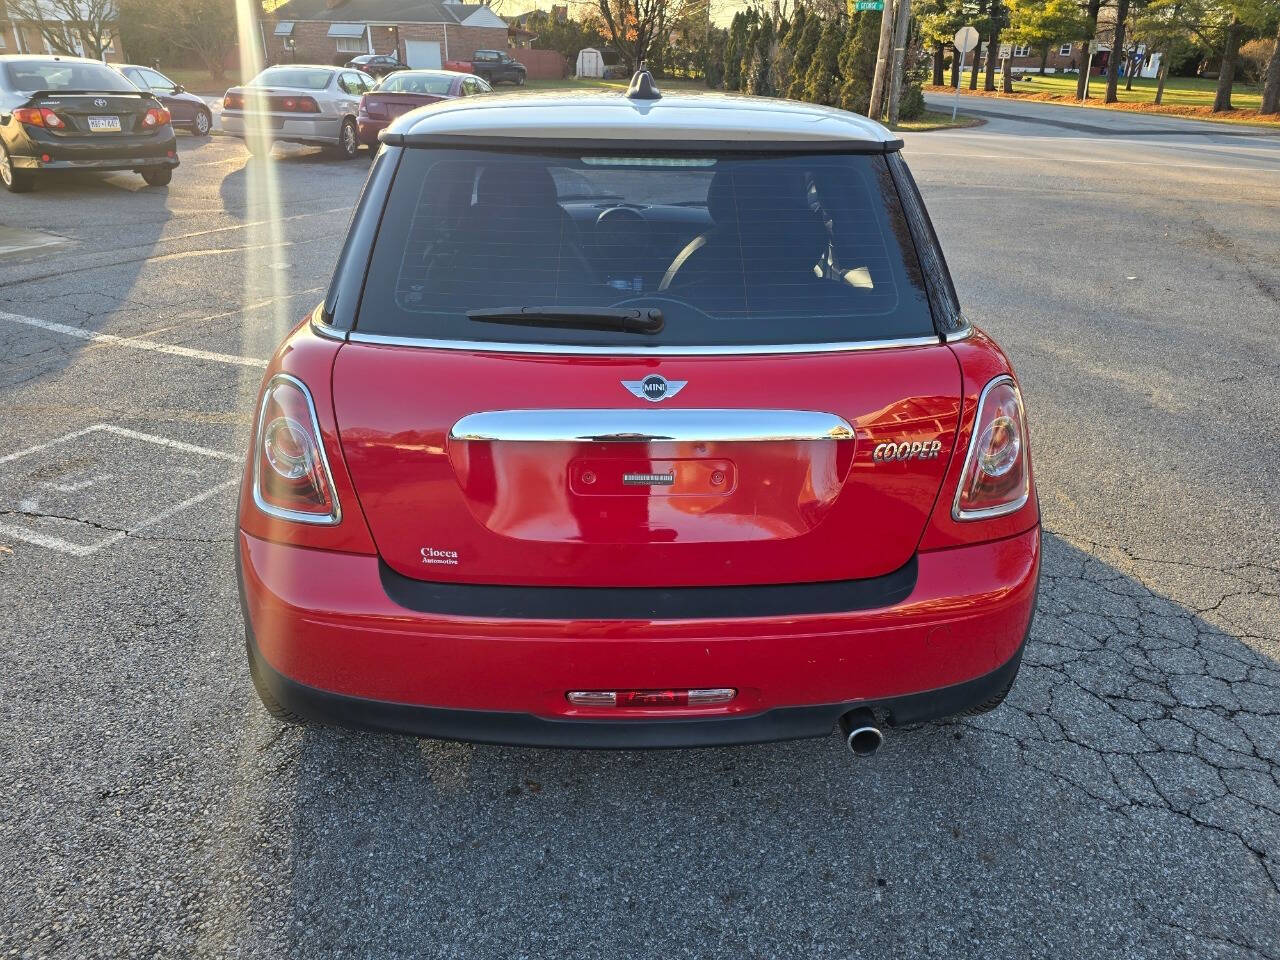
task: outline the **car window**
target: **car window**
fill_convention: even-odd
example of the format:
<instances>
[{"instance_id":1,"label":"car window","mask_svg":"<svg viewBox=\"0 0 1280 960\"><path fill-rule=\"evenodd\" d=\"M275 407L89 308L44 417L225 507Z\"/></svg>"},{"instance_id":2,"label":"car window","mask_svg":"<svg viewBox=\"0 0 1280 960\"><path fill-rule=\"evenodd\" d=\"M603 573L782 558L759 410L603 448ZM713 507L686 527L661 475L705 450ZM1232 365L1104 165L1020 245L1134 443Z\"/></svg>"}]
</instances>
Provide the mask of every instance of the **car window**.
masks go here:
<instances>
[{"instance_id":1,"label":"car window","mask_svg":"<svg viewBox=\"0 0 1280 960\"><path fill-rule=\"evenodd\" d=\"M288 87L318 91L326 88L333 75L332 71L323 68L278 66L265 69L250 82L249 86L266 87Z\"/></svg>"},{"instance_id":2,"label":"car window","mask_svg":"<svg viewBox=\"0 0 1280 960\"><path fill-rule=\"evenodd\" d=\"M378 81L372 76L361 71L358 75L361 91L361 93L367 92L374 89Z\"/></svg>"},{"instance_id":3,"label":"car window","mask_svg":"<svg viewBox=\"0 0 1280 960\"><path fill-rule=\"evenodd\" d=\"M346 93L356 95L362 92L360 80L357 74L350 72L345 72L340 75L338 79L338 85L341 90Z\"/></svg>"},{"instance_id":4,"label":"car window","mask_svg":"<svg viewBox=\"0 0 1280 960\"><path fill-rule=\"evenodd\" d=\"M173 81L156 71L144 68L140 68L138 72L149 89L157 92L172 93L176 86Z\"/></svg>"},{"instance_id":5,"label":"car window","mask_svg":"<svg viewBox=\"0 0 1280 960\"><path fill-rule=\"evenodd\" d=\"M455 340L635 345L635 338L622 333L481 324L468 320L467 310L533 306L660 308L666 317L665 330L643 342L682 345L828 343L934 334L925 281L886 160L882 154L631 156L606 152L540 154L416 148L404 151L374 246L356 327L367 332Z\"/></svg>"},{"instance_id":6,"label":"car window","mask_svg":"<svg viewBox=\"0 0 1280 960\"><path fill-rule=\"evenodd\" d=\"M478 92L483 93L492 92L492 88L488 82L481 78L474 78L478 88Z\"/></svg>"},{"instance_id":7,"label":"car window","mask_svg":"<svg viewBox=\"0 0 1280 960\"><path fill-rule=\"evenodd\" d=\"M381 92L394 93L416 93L443 96L449 93L454 79L446 75L401 71L388 76L377 89Z\"/></svg>"},{"instance_id":8,"label":"car window","mask_svg":"<svg viewBox=\"0 0 1280 960\"><path fill-rule=\"evenodd\" d=\"M136 92L139 87L115 70L102 64L64 61L14 60L3 64L8 87L17 92L31 93L40 90L72 90Z\"/></svg>"},{"instance_id":9,"label":"car window","mask_svg":"<svg viewBox=\"0 0 1280 960\"><path fill-rule=\"evenodd\" d=\"M460 88L460 92L462 96L469 96L473 95L478 91L472 78L466 78L461 81Z\"/></svg>"}]
</instances>

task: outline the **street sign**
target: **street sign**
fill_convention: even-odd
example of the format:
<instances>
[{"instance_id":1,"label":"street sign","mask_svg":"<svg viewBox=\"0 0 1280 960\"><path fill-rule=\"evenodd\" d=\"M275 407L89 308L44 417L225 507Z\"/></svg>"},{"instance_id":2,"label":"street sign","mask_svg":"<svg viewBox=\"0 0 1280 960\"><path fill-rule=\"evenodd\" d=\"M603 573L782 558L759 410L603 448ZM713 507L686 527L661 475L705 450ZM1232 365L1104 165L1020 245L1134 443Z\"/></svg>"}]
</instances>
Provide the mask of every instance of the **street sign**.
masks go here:
<instances>
[{"instance_id":1,"label":"street sign","mask_svg":"<svg viewBox=\"0 0 1280 960\"><path fill-rule=\"evenodd\" d=\"M872 11L882 11L884 8L884 0L856 0L855 5L855 12Z\"/></svg>"},{"instance_id":2,"label":"street sign","mask_svg":"<svg viewBox=\"0 0 1280 960\"><path fill-rule=\"evenodd\" d=\"M1012 54L1012 43L1002 43L999 48L998 60L999 59L1003 60L1011 58Z\"/></svg>"},{"instance_id":3,"label":"street sign","mask_svg":"<svg viewBox=\"0 0 1280 960\"><path fill-rule=\"evenodd\" d=\"M960 83L964 70L967 54L977 47L979 40L979 35L976 29L970 26L964 26L955 33L953 40L955 49L960 55L960 68L957 72L957 79L955 97L953 103L952 121L955 119L958 106L960 91Z\"/></svg>"}]
</instances>

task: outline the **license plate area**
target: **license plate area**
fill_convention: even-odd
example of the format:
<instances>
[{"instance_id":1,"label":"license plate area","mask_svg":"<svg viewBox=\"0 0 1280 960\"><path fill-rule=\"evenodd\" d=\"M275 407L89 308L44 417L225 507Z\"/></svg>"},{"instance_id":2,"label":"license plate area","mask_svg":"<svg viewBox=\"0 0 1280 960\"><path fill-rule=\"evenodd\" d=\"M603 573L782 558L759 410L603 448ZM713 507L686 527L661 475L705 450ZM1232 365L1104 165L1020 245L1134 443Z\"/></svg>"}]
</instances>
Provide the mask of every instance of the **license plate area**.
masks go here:
<instances>
[{"instance_id":1,"label":"license plate area","mask_svg":"<svg viewBox=\"0 0 1280 960\"><path fill-rule=\"evenodd\" d=\"M87 119L88 127L91 132L121 132L122 128L119 116L89 116Z\"/></svg>"},{"instance_id":2,"label":"license plate area","mask_svg":"<svg viewBox=\"0 0 1280 960\"><path fill-rule=\"evenodd\" d=\"M722 497L732 493L736 487L737 474L734 462L725 459L687 458L665 459L645 458L584 458L571 461L569 469L570 490L577 496Z\"/></svg>"}]
</instances>

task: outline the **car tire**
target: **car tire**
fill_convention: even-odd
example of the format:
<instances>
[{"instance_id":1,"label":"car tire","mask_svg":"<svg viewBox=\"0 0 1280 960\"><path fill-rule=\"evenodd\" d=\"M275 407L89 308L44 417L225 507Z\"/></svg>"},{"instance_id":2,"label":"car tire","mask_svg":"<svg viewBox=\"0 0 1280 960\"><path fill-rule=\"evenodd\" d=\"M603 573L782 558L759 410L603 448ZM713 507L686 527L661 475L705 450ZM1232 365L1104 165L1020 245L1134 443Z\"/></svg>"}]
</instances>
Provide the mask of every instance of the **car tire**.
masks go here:
<instances>
[{"instance_id":1,"label":"car tire","mask_svg":"<svg viewBox=\"0 0 1280 960\"><path fill-rule=\"evenodd\" d=\"M256 656L250 650L249 655L249 667L251 679L255 690L267 712L275 719L282 723L295 726L305 726L309 722L306 718L291 711L280 704L275 698L261 675Z\"/></svg>"},{"instance_id":2,"label":"car tire","mask_svg":"<svg viewBox=\"0 0 1280 960\"><path fill-rule=\"evenodd\" d=\"M337 159L346 160L352 159L357 155L360 145L356 124L353 119L347 118L343 122L339 132L339 139L337 144L329 148L330 154Z\"/></svg>"},{"instance_id":3,"label":"car tire","mask_svg":"<svg viewBox=\"0 0 1280 960\"><path fill-rule=\"evenodd\" d=\"M210 113L202 110L197 113L192 123L192 132L194 136L204 137L209 135L212 127L212 117Z\"/></svg>"},{"instance_id":4,"label":"car tire","mask_svg":"<svg viewBox=\"0 0 1280 960\"><path fill-rule=\"evenodd\" d=\"M521 73L516 76L515 83L518 86L524 86L525 84L527 75L525 73Z\"/></svg>"},{"instance_id":5,"label":"car tire","mask_svg":"<svg viewBox=\"0 0 1280 960\"><path fill-rule=\"evenodd\" d=\"M4 146L0 144L0 181L10 193L23 193L31 191L34 186L34 175L29 171L19 170L13 167L8 151Z\"/></svg>"},{"instance_id":6,"label":"car tire","mask_svg":"<svg viewBox=\"0 0 1280 960\"><path fill-rule=\"evenodd\" d=\"M172 179L172 168L166 167L160 167L158 168L151 168L140 171L141 175L146 183L150 186L156 187L169 185Z\"/></svg>"}]
</instances>

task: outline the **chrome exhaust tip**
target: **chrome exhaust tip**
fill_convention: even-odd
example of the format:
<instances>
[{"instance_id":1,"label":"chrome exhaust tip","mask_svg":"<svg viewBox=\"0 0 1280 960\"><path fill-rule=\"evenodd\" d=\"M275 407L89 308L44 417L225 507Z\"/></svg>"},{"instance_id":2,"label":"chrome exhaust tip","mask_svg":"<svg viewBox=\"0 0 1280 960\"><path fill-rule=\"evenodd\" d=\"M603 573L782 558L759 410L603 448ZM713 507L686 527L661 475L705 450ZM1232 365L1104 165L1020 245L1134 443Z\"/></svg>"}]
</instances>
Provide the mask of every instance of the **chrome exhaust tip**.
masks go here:
<instances>
[{"instance_id":1,"label":"chrome exhaust tip","mask_svg":"<svg viewBox=\"0 0 1280 960\"><path fill-rule=\"evenodd\" d=\"M840 717L838 723L850 751L856 756L869 757L877 751L883 741L883 734L876 724L874 715L870 709L865 707L852 710Z\"/></svg>"}]
</instances>

